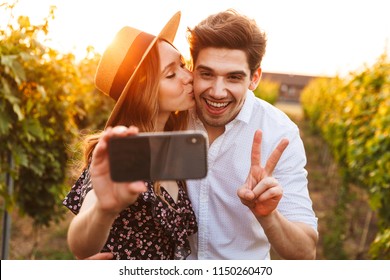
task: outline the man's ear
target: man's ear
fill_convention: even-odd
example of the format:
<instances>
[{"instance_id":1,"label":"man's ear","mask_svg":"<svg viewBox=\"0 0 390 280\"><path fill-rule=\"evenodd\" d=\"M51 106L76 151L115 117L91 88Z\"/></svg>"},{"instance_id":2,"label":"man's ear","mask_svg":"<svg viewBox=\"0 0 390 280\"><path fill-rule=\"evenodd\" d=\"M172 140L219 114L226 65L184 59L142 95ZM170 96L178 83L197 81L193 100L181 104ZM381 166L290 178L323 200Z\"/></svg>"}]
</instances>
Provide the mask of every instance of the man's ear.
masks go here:
<instances>
[{"instance_id":1,"label":"man's ear","mask_svg":"<svg viewBox=\"0 0 390 280\"><path fill-rule=\"evenodd\" d=\"M255 90L257 87L261 79L262 71L261 67L257 68L255 72L253 73L252 77L251 82L248 88L251 90Z\"/></svg>"}]
</instances>

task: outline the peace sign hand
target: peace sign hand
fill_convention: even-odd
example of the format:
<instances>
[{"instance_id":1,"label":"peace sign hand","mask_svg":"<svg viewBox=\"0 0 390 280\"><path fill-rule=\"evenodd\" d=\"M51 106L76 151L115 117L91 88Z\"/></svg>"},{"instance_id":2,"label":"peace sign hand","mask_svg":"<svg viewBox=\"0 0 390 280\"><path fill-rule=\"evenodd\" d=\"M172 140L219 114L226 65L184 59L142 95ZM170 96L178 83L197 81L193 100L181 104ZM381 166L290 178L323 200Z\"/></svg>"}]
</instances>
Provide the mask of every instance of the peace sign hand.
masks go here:
<instances>
[{"instance_id":1,"label":"peace sign hand","mask_svg":"<svg viewBox=\"0 0 390 280\"><path fill-rule=\"evenodd\" d=\"M281 198L282 198L283 190L276 179L271 176L279 160L289 143L288 139L282 139L267 161L265 167L261 167L261 154L262 132L261 130L256 130L252 146L251 159L251 165L249 173L245 183L238 189L237 193L242 203L250 209L256 217L267 216L275 210Z\"/></svg>"}]
</instances>

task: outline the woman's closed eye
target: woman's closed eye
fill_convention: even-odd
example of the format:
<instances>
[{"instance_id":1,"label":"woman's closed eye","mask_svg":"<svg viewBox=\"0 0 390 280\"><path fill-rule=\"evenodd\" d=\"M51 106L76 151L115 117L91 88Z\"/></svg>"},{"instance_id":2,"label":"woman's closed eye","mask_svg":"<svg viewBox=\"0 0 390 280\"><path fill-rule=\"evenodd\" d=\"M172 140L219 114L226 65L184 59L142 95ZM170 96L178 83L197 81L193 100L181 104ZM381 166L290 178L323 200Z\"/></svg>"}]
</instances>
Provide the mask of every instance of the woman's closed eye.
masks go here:
<instances>
[{"instance_id":1,"label":"woman's closed eye","mask_svg":"<svg viewBox=\"0 0 390 280\"><path fill-rule=\"evenodd\" d=\"M174 72L169 74L165 77L168 79L171 79L175 77L176 75L176 73Z\"/></svg>"}]
</instances>

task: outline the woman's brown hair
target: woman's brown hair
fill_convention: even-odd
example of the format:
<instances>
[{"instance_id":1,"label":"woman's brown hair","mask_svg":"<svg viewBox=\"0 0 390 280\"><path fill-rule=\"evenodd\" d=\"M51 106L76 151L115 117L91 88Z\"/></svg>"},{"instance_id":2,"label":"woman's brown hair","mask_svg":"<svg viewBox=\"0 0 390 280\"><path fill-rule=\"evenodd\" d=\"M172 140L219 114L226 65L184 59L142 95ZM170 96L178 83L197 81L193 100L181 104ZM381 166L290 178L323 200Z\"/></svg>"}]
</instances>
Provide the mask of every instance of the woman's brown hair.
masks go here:
<instances>
[{"instance_id":1,"label":"woman's brown hair","mask_svg":"<svg viewBox=\"0 0 390 280\"><path fill-rule=\"evenodd\" d=\"M137 71L131 83L121 110L117 116L113 121L114 126L121 125L128 127L131 125L137 126L141 132L154 132L157 128L157 118L159 110L158 100L159 88L159 82L161 77L160 64L160 59L157 44L155 44ZM184 130L187 128L188 120L188 111L172 112L164 128L165 131ZM84 168L87 168L91 160L93 151L100 138L101 133L89 135L85 138L84 157ZM154 183L156 195L160 195L159 183Z\"/></svg>"}]
</instances>

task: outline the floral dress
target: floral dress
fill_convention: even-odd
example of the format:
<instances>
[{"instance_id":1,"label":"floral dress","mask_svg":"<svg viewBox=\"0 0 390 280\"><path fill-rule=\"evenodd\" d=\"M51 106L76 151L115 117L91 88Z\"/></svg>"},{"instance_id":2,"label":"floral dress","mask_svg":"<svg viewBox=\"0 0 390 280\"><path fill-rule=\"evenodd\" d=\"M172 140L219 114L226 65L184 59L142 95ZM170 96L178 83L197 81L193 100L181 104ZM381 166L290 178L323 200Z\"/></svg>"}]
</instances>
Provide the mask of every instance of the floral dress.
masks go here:
<instances>
[{"instance_id":1,"label":"floral dress","mask_svg":"<svg viewBox=\"0 0 390 280\"><path fill-rule=\"evenodd\" d=\"M177 202L176 203L162 185L161 192L165 201L156 195L154 191L152 182L145 182L148 190L139 196L138 200L120 213L112 225L109 236L101 252L109 252L113 253L115 259L132 259L145 260L152 259L156 260L173 259L185 259L191 252L188 239L188 236L197 232L197 224L194 212L190 201L184 189L184 182L178 181L179 190ZM86 195L92 188L91 180L89 170L85 169L77 181L63 201L63 204L77 215Z\"/></svg>"}]
</instances>

